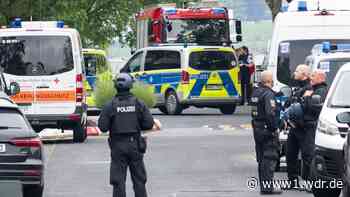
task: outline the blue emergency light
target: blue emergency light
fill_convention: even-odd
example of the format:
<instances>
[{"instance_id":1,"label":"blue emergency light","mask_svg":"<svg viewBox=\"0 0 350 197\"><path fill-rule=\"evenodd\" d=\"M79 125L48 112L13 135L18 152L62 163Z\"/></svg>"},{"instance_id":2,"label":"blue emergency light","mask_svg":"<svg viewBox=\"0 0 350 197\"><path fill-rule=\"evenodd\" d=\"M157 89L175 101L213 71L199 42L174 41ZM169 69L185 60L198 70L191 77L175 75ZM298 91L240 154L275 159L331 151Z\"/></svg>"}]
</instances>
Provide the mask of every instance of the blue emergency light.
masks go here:
<instances>
[{"instance_id":1,"label":"blue emergency light","mask_svg":"<svg viewBox=\"0 0 350 197\"><path fill-rule=\"evenodd\" d=\"M22 26L22 22L21 18L15 18L14 20L10 22L10 27L13 28L21 28Z\"/></svg>"},{"instance_id":2,"label":"blue emergency light","mask_svg":"<svg viewBox=\"0 0 350 197\"><path fill-rule=\"evenodd\" d=\"M331 48L331 46L330 42L323 42L322 45L322 52L326 53L330 52Z\"/></svg>"},{"instance_id":3,"label":"blue emergency light","mask_svg":"<svg viewBox=\"0 0 350 197\"><path fill-rule=\"evenodd\" d=\"M212 9L215 15L216 14L224 14L225 13L225 9L223 8L212 8Z\"/></svg>"},{"instance_id":4,"label":"blue emergency light","mask_svg":"<svg viewBox=\"0 0 350 197\"><path fill-rule=\"evenodd\" d=\"M64 21L59 20L61 21L57 21L57 28L64 28L64 24L65 26L64 22Z\"/></svg>"},{"instance_id":5,"label":"blue emergency light","mask_svg":"<svg viewBox=\"0 0 350 197\"><path fill-rule=\"evenodd\" d=\"M298 4L298 11L307 11L307 2L305 1L299 1Z\"/></svg>"},{"instance_id":6,"label":"blue emergency light","mask_svg":"<svg viewBox=\"0 0 350 197\"><path fill-rule=\"evenodd\" d=\"M165 14L169 15L173 15L176 14L177 10L176 8L165 8Z\"/></svg>"}]
</instances>

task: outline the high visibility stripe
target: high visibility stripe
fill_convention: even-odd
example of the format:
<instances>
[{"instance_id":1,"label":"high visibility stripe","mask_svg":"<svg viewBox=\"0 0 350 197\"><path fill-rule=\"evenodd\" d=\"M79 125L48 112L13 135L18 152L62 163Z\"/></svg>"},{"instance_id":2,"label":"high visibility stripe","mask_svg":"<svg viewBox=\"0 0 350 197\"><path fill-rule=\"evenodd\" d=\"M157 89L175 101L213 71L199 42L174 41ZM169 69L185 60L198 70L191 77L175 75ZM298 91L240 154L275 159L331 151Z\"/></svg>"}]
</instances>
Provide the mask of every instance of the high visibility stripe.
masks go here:
<instances>
[{"instance_id":1,"label":"high visibility stripe","mask_svg":"<svg viewBox=\"0 0 350 197\"><path fill-rule=\"evenodd\" d=\"M21 91L21 92L15 95L16 96L11 96L11 99L16 103L32 103L34 99L34 95L32 91Z\"/></svg>"},{"instance_id":2,"label":"high visibility stripe","mask_svg":"<svg viewBox=\"0 0 350 197\"><path fill-rule=\"evenodd\" d=\"M75 101L76 97L75 91L71 90L73 91L37 91L35 95L35 100L34 97L34 93L31 91L23 91L16 95L11 97L15 103L33 103L34 101L39 102L58 102L71 101Z\"/></svg>"},{"instance_id":3,"label":"high visibility stripe","mask_svg":"<svg viewBox=\"0 0 350 197\"><path fill-rule=\"evenodd\" d=\"M35 96L36 98L35 100L39 102L48 102L65 101L75 101L76 99L76 95L75 91L38 91Z\"/></svg>"}]
</instances>

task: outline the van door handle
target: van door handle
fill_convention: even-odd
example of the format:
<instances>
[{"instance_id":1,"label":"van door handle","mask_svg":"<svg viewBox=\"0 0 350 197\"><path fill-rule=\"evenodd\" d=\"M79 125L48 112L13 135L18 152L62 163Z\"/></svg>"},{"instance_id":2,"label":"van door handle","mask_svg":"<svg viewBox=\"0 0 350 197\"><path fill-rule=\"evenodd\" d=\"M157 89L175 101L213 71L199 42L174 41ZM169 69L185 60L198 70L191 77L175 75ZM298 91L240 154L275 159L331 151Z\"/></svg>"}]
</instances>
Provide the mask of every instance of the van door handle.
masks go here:
<instances>
[{"instance_id":1,"label":"van door handle","mask_svg":"<svg viewBox=\"0 0 350 197\"><path fill-rule=\"evenodd\" d=\"M42 89L49 88L49 86L39 86L35 88L39 89Z\"/></svg>"}]
</instances>

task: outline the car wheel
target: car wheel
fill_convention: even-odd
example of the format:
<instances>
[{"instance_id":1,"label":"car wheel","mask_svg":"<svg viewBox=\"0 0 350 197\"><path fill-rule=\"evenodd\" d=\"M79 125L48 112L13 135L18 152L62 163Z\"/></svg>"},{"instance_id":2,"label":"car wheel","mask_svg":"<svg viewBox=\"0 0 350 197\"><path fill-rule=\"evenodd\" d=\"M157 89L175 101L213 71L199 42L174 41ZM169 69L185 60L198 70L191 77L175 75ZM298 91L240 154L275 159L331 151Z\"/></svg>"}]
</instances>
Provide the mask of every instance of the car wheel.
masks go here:
<instances>
[{"instance_id":1,"label":"car wheel","mask_svg":"<svg viewBox=\"0 0 350 197\"><path fill-rule=\"evenodd\" d=\"M339 197L340 193L341 193L341 189L322 189L314 188L313 187L312 192L314 196L315 197Z\"/></svg>"},{"instance_id":2,"label":"car wheel","mask_svg":"<svg viewBox=\"0 0 350 197\"><path fill-rule=\"evenodd\" d=\"M175 92L173 91L171 91L167 94L166 99L166 108L167 114L172 115L177 115L181 114L182 110L183 110L181 105L180 104L177 96Z\"/></svg>"},{"instance_id":3,"label":"car wheel","mask_svg":"<svg viewBox=\"0 0 350 197\"><path fill-rule=\"evenodd\" d=\"M165 106L161 106L157 108L163 113L166 114L169 114L167 112L167 108Z\"/></svg>"},{"instance_id":4,"label":"car wheel","mask_svg":"<svg viewBox=\"0 0 350 197\"><path fill-rule=\"evenodd\" d=\"M87 127L85 122L85 125L81 125L79 122L73 129L73 142L78 143L82 143L86 140L87 136Z\"/></svg>"},{"instance_id":5,"label":"car wheel","mask_svg":"<svg viewBox=\"0 0 350 197\"><path fill-rule=\"evenodd\" d=\"M234 113L236 109L236 105L227 105L225 106L221 106L220 109L221 113L225 114L226 115L230 115L234 114Z\"/></svg>"},{"instance_id":6,"label":"car wheel","mask_svg":"<svg viewBox=\"0 0 350 197\"><path fill-rule=\"evenodd\" d=\"M43 195L43 193L44 187L40 185L34 185L32 186L27 186L23 187L23 197L42 197Z\"/></svg>"}]
</instances>

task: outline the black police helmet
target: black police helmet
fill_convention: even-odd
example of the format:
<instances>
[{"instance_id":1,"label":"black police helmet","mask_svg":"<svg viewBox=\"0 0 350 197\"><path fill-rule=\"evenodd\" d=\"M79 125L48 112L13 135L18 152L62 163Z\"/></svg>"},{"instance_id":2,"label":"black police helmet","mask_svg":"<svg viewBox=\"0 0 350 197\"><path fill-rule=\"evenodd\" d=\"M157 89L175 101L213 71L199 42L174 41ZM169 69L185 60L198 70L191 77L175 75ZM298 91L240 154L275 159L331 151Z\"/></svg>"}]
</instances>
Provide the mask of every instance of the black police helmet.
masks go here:
<instances>
[{"instance_id":1,"label":"black police helmet","mask_svg":"<svg viewBox=\"0 0 350 197\"><path fill-rule=\"evenodd\" d=\"M130 74L125 73L121 73L117 75L114 81L115 85L115 87L117 90L118 91L128 91L132 88L134 80Z\"/></svg>"}]
</instances>

